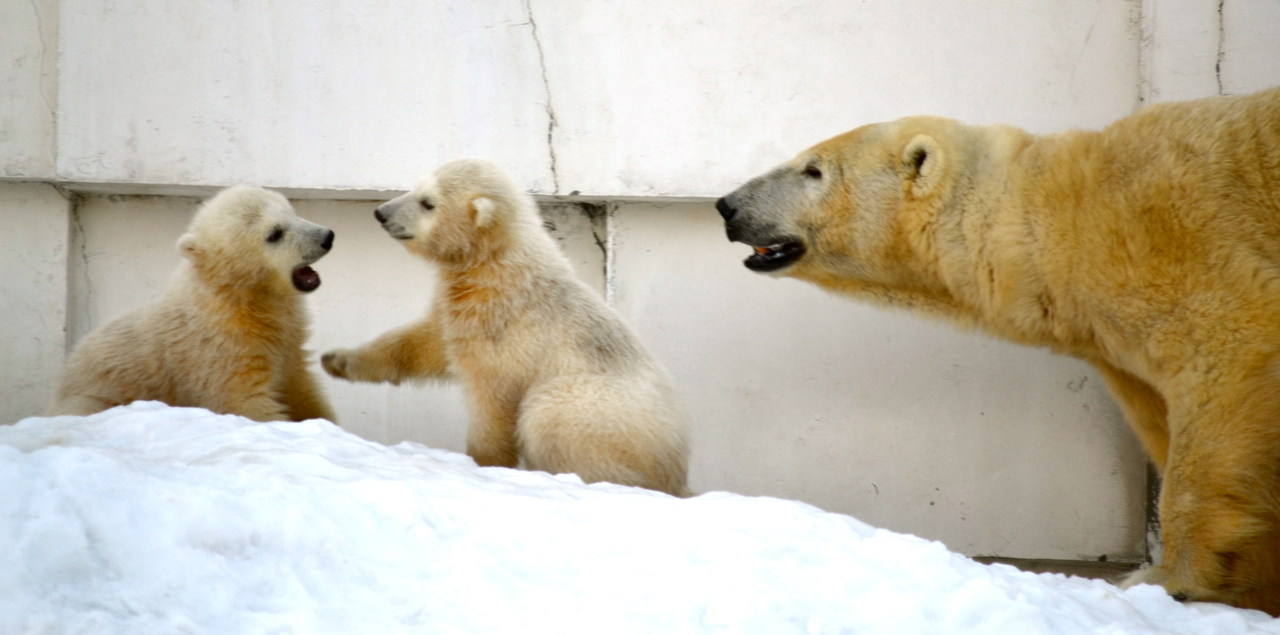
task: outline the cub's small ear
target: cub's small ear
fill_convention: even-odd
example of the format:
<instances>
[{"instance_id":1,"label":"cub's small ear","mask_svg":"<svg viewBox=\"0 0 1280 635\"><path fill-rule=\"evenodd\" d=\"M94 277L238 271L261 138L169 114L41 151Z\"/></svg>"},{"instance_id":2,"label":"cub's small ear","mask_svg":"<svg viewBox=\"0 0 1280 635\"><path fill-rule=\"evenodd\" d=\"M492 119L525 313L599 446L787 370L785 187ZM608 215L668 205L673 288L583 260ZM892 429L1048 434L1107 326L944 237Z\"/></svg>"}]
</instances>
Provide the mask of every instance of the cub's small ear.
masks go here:
<instances>
[{"instance_id":1,"label":"cub's small ear","mask_svg":"<svg viewBox=\"0 0 1280 635\"><path fill-rule=\"evenodd\" d=\"M945 159L937 142L933 137L921 134L914 137L905 147L902 154L902 167L906 180L910 182L912 194L917 197L924 197L932 190L936 183Z\"/></svg>"},{"instance_id":2,"label":"cub's small ear","mask_svg":"<svg viewBox=\"0 0 1280 635\"><path fill-rule=\"evenodd\" d=\"M471 200L471 207L473 211L475 225L478 227L485 227L492 223L497 209L497 203L488 197L481 196Z\"/></svg>"},{"instance_id":3,"label":"cub's small ear","mask_svg":"<svg viewBox=\"0 0 1280 635\"><path fill-rule=\"evenodd\" d=\"M187 233L180 237L177 243L177 249L180 255L190 260L194 260L203 254L203 249L199 244L197 238L192 233Z\"/></svg>"}]
</instances>

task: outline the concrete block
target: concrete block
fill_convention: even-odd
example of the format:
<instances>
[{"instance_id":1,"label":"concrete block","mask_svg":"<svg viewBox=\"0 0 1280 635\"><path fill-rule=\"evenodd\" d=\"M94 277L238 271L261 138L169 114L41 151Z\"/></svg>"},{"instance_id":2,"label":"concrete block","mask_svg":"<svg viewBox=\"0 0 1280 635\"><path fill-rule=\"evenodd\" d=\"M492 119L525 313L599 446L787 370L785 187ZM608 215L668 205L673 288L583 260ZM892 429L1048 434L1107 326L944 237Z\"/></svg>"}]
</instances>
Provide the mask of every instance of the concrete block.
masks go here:
<instances>
[{"instance_id":1,"label":"concrete block","mask_svg":"<svg viewBox=\"0 0 1280 635\"><path fill-rule=\"evenodd\" d=\"M0 334L0 424L9 424L26 417L42 414L52 397L61 372L67 346L66 321L70 202L52 186L26 183L0 183L0 235L6 236L5 247L0 256Z\"/></svg>"},{"instance_id":2,"label":"concrete block","mask_svg":"<svg viewBox=\"0 0 1280 635\"><path fill-rule=\"evenodd\" d=\"M28 2L0 2L0 60L5 60L0 66L0 178L45 179L54 177L55 116L57 97L57 48L58 0L35 0Z\"/></svg>"}]
</instances>

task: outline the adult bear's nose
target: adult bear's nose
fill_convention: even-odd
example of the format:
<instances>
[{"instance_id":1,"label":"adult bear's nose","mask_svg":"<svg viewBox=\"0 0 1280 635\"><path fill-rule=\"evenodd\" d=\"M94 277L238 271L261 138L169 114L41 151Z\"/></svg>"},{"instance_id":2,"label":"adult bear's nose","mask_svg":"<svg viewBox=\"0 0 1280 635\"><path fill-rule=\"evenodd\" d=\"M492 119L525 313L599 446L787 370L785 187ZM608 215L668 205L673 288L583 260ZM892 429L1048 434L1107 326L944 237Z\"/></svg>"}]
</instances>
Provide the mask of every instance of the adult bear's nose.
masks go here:
<instances>
[{"instance_id":1,"label":"adult bear's nose","mask_svg":"<svg viewBox=\"0 0 1280 635\"><path fill-rule=\"evenodd\" d=\"M725 221L729 221L736 215L738 210L728 201L728 196L717 199L715 206L718 211Z\"/></svg>"},{"instance_id":2,"label":"adult bear's nose","mask_svg":"<svg viewBox=\"0 0 1280 635\"><path fill-rule=\"evenodd\" d=\"M380 206L379 208L375 209L374 215L376 219L380 223L385 223L386 217Z\"/></svg>"},{"instance_id":3,"label":"adult bear's nose","mask_svg":"<svg viewBox=\"0 0 1280 635\"><path fill-rule=\"evenodd\" d=\"M332 247L335 236L335 232L332 230L328 230L324 240L321 245L321 246L325 251L329 251Z\"/></svg>"}]
</instances>

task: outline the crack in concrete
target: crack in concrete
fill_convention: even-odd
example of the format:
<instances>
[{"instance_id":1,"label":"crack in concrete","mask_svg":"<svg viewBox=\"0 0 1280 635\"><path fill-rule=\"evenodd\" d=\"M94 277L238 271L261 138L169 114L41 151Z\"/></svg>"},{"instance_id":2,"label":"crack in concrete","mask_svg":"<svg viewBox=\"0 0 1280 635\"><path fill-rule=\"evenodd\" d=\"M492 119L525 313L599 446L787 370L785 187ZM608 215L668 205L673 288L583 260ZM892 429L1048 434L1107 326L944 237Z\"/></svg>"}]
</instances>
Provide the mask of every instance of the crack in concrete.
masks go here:
<instances>
[{"instance_id":1,"label":"crack in concrete","mask_svg":"<svg viewBox=\"0 0 1280 635\"><path fill-rule=\"evenodd\" d=\"M1224 10L1225 0L1219 0L1217 8L1217 21L1218 33L1215 72L1219 96L1224 94L1222 76L1222 64L1225 57L1225 41Z\"/></svg>"},{"instance_id":2,"label":"crack in concrete","mask_svg":"<svg viewBox=\"0 0 1280 635\"><path fill-rule=\"evenodd\" d=\"M35 16L40 44L40 86L39 91L42 99L51 115L56 118L56 110L50 98L45 90L45 61L47 54L48 47L45 35L44 23L38 3L38 0L28 0Z\"/></svg>"},{"instance_id":3,"label":"crack in concrete","mask_svg":"<svg viewBox=\"0 0 1280 635\"><path fill-rule=\"evenodd\" d=\"M87 251L87 239L81 212L81 200L78 196L72 200L71 211L75 229L74 236L70 237L75 242L78 249L82 264L81 278L83 282L84 309L82 318L85 323L79 328L66 328L66 334L67 340L66 349L68 353L72 350L75 340L91 331L93 327L92 320L92 290L89 257ZM68 301L67 306L69 323L71 315L72 302ZM72 285L68 284L68 292L72 290Z\"/></svg>"},{"instance_id":4,"label":"crack in concrete","mask_svg":"<svg viewBox=\"0 0 1280 635\"><path fill-rule=\"evenodd\" d=\"M602 255L602 271L606 301L611 305L613 286L612 282L613 270L611 221L613 206L608 203L599 203L581 202L580 206L588 220L594 242ZM604 236L600 235L603 229Z\"/></svg>"},{"instance_id":5,"label":"crack in concrete","mask_svg":"<svg viewBox=\"0 0 1280 635\"><path fill-rule=\"evenodd\" d=\"M1146 2L1139 0L1136 5L1136 18L1130 25L1136 25L1138 36L1138 66L1139 88L1136 103L1134 109L1135 111L1151 100L1153 94L1152 77L1152 66L1153 28L1151 23L1153 19L1148 10Z\"/></svg>"},{"instance_id":6,"label":"crack in concrete","mask_svg":"<svg viewBox=\"0 0 1280 635\"><path fill-rule=\"evenodd\" d=\"M606 245L602 247L605 251L605 277L606 303L610 306L615 306L617 300L616 295L616 279L617 270L616 263L618 236L618 230L617 225L614 221L616 212L619 208L619 204L610 202L607 206L604 220L606 233Z\"/></svg>"},{"instance_id":7,"label":"crack in concrete","mask_svg":"<svg viewBox=\"0 0 1280 635\"><path fill-rule=\"evenodd\" d=\"M557 157L554 142L554 132L558 124L552 102L552 98L544 51L538 35L538 28L532 13L531 0L524 0L525 8L538 56L546 99L545 108L549 119L547 133L547 137L550 159L550 169L553 181L553 189L551 194L559 194Z\"/></svg>"}]
</instances>

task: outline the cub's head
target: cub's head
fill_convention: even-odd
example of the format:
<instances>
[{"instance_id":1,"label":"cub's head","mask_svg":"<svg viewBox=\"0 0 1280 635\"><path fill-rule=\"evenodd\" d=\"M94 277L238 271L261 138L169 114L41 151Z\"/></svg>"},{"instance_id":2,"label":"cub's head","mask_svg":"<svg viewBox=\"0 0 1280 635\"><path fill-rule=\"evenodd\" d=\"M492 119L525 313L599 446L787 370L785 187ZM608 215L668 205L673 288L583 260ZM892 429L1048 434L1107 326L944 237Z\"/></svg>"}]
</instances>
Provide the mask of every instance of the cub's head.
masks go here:
<instances>
[{"instance_id":1,"label":"cub's head","mask_svg":"<svg viewBox=\"0 0 1280 635\"><path fill-rule=\"evenodd\" d=\"M729 240L751 245L756 251L743 262L752 271L797 277L818 281L837 277L887 285L910 284L922 256L919 232L927 226L948 195L953 175L954 144L947 138L959 124L950 120L931 117L918 117L865 126L818 144L771 171L752 180L717 201L715 206L724 219Z\"/></svg>"},{"instance_id":2,"label":"cub's head","mask_svg":"<svg viewBox=\"0 0 1280 635\"><path fill-rule=\"evenodd\" d=\"M285 197L276 192L248 186L235 186L222 191L210 199L198 210L187 231L176 243L179 251L205 279L217 285L253 288L266 286L283 291L292 289L303 293L315 290L320 284L320 278L310 265L330 251L334 238L333 231L298 217Z\"/></svg>"},{"instance_id":3,"label":"cub's head","mask_svg":"<svg viewBox=\"0 0 1280 635\"><path fill-rule=\"evenodd\" d=\"M375 217L387 232L413 252L433 261L448 264L464 264L485 258L510 244L513 234L538 225L536 206L499 167L487 161L476 159L463 159L447 163L419 181L411 191L384 203L375 210Z\"/></svg>"}]
</instances>

